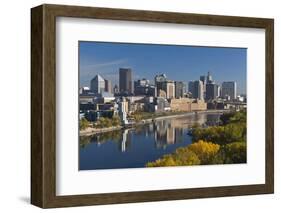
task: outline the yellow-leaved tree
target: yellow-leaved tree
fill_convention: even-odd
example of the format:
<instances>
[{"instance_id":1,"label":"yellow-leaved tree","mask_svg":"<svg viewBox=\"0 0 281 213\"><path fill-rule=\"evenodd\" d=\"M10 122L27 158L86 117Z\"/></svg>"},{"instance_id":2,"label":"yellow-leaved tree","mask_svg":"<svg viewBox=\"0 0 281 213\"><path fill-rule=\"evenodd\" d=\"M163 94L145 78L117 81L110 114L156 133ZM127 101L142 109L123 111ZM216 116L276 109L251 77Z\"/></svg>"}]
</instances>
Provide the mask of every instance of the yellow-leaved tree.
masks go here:
<instances>
[{"instance_id":1,"label":"yellow-leaved tree","mask_svg":"<svg viewBox=\"0 0 281 213\"><path fill-rule=\"evenodd\" d=\"M212 162L214 158L218 152L220 148L220 145L209 142L203 141L204 140L200 140L196 143L194 143L188 146L188 149L196 154L199 159L201 163L199 164L212 164Z\"/></svg>"}]
</instances>

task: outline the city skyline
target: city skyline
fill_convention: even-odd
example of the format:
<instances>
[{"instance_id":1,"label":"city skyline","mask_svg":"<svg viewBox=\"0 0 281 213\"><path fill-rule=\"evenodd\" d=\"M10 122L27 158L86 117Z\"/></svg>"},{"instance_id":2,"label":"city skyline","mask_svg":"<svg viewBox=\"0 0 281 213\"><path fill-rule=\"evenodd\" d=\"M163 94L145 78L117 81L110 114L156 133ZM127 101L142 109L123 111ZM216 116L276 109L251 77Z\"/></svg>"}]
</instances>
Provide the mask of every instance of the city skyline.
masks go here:
<instances>
[{"instance_id":1,"label":"city skyline","mask_svg":"<svg viewBox=\"0 0 281 213\"><path fill-rule=\"evenodd\" d=\"M176 81L182 81L187 85L189 81L198 80L203 75L210 71L216 83L220 84L225 81L237 81L237 94L246 94L246 56L247 52L245 48L200 47L190 46L136 44L116 43L94 42L79 42L79 52L80 86L85 86L89 87L91 79L98 74L111 81L113 87L116 83L119 87L119 69L124 67L132 69L132 73L133 81L144 78L148 79L153 85L155 75L165 73L169 79Z\"/></svg>"},{"instance_id":2,"label":"city skyline","mask_svg":"<svg viewBox=\"0 0 281 213\"><path fill-rule=\"evenodd\" d=\"M80 42L79 55L80 68L79 107L79 170L176 166L247 163L246 125L247 95L236 93L239 86L246 88L246 49L198 47L163 45L100 43L94 42Z\"/></svg>"}]
</instances>

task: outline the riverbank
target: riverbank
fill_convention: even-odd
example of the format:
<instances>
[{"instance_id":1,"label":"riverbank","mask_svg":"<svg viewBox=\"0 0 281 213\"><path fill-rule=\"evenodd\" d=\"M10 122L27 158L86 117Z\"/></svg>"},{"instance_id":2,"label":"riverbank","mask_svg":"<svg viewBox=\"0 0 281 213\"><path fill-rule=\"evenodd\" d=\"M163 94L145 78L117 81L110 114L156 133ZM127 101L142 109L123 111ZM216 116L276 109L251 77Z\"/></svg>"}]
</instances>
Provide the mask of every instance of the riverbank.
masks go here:
<instances>
[{"instance_id":1,"label":"riverbank","mask_svg":"<svg viewBox=\"0 0 281 213\"><path fill-rule=\"evenodd\" d=\"M229 110L203 110L201 111L184 112L183 113L171 115L167 115L156 117L152 119L147 119L143 120L140 122L138 123L150 123L154 121L166 119L176 118L188 116L197 114L212 113L223 113L231 111Z\"/></svg>"},{"instance_id":2,"label":"riverbank","mask_svg":"<svg viewBox=\"0 0 281 213\"><path fill-rule=\"evenodd\" d=\"M125 127L121 126L113 126L115 127L99 128L87 127L86 129L82 130L81 129L79 135L82 136L89 136L100 133L108 132L116 130L120 130Z\"/></svg>"},{"instance_id":3,"label":"riverbank","mask_svg":"<svg viewBox=\"0 0 281 213\"><path fill-rule=\"evenodd\" d=\"M133 127L150 123L161 120L168 119L184 117L199 114L210 113L223 113L231 111L229 110L205 110L201 111L185 112L182 113L170 115L165 115L149 119L145 119L131 125L130 124L130 128ZM88 127L85 129L80 131L80 136L90 136L95 134L108 132L116 130L120 130L124 128L128 128L125 126L113 126L115 127L100 128L96 128Z\"/></svg>"}]
</instances>

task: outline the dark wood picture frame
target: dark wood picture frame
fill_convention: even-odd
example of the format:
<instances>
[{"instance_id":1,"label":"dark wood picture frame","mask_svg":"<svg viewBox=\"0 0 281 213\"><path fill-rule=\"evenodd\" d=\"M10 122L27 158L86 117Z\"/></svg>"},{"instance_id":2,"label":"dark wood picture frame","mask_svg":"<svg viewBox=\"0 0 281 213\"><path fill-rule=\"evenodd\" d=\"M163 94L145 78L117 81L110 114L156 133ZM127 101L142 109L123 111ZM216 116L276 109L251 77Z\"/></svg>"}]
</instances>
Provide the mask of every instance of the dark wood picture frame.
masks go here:
<instances>
[{"instance_id":1,"label":"dark wood picture frame","mask_svg":"<svg viewBox=\"0 0 281 213\"><path fill-rule=\"evenodd\" d=\"M246 195L274 193L274 74L274 19L240 17L163 12L119 9L85 7L75 6L53 5L42 5L31 9L31 203L37 206L45 208L90 205L123 203L140 202L212 197ZM259 28L265 29L266 60L266 117L265 121L266 129L266 135L265 139L266 143L265 153L266 159L265 176L265 184L251 185L211 187L206 188L178 189L150 191L112 193L81 195L57 196L56 193L56 65L56 17L69 17L102 19L170 23L236 27Z\"/></svg>"}]
</instances>

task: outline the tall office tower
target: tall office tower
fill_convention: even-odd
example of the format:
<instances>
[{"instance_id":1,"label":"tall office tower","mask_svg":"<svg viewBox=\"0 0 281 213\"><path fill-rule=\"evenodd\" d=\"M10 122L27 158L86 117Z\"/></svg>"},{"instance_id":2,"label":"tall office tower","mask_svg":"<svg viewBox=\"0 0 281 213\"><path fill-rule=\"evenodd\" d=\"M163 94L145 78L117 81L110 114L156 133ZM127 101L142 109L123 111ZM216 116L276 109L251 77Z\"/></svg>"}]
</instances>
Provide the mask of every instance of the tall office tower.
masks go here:
<instances>
[{"instance_id":1,"label":"tall office tower","mask_svg":"<svg viewBox=\"0 0 281 213\"><path fill-rule=\"evenodd\" d=\"M231 101L232 100L236 99L237 95L237 86L235 81L231 81L227 82L223 82L222 85L222 90L221 95L223 98L228 97L229 97Z\"/></svg>"},{"instance_id":2,"label":"tall office tower","mask_svg":"<svg viewBox=\"0 0 281 213\"><path fill-rule=\"evenodd\" d=\"M193 98L199 99L200 100L204 100L204 93L203 82L199 80L198 80L194 82L194 94Z\"/></svg>"},{"instance_id":3,"label":"tall office tower","mask_svg":"<svg viewBox=\"0 0 281 213\"><path fill-rule=\"evenodd\" d=\"M194 83L195 85L194 81L189 81L188 86L188 92L192 94L191 98L192 97L193 97L195 93L195 90Z\"/></svg>"},{"instance_id":4,"label":"tall office tower","mask_svg":"<svg viewBox=\"0 0 281 213\"><path fill-rule=\"evenodd\" d=\"M203 76L200 76L200 81L202 81L204 89L204 94L206 92L206 88L207 78L204 74Z\"/></svg>"},{"instance_id":5,"label":"tall office tower","mask_svg":"<svg viewBox=\"0 0 281 213\"><path fill-rule=\"evenodd\" d=\"M200 75L200 80L204 83L202 84L206 84L206 79L207 79L205 75L201 76Z\"/></svg>"},{"instance_id":6,"label":"tall office tower","mask_svg":"<svg viewBox=\"0 0 281 213\"><path fill-rule=\"evenodd\" d=\"M166 97L169 98L174 98L175 96L175 86L174 81L171 81L169 80L164 83L165 87L164 90L166 93Z\"/></svg>"},{"instance_id":7,"label":"tall office tower","mask_svg":"<svg viewBox=\"0 0 281 213\"><path fill-rule=\"evenodd\" d=\"M103 93L105 90L105 80L99 75L97 75L91 80L90 85L91 91L94 93L99 94Z\"/></svg>"},{"instance_id":8,"label":"tall office tower","mask_svg":"<svg viewBox=\"0 0 281 213\"><path fill-rule=\"evenodd\" d=\"M105 92L112 93L112 89L111 82L110 80L104 79L105 81Z\"/></svg>"},{"instance_id":9,"label":"tall office tower","mask_svg":"<svg viewBox=\"0 0 281 213\"><path fill-rule=\"evenodd\" d=\"M221 97L221 86L217 85L217 97Z\"/></svg>"},{"instance_id":10,"label":"tall office tower","mask_svg":"<svg viewBox=\"0 0 281 213\"><path fill-rule=\"evenodd\" d=\"M178 98L183 97L185 92L185 88L186 88L184 83L180 81L175 81L175 97Z\"/></svg>"},{"instance_id":11,"label":"tall office tower","mask_svg":"<svg viewBox=\"0 0 281 213\"><path fill-rule=\"evenodd\" d=\"M219 86L213 82L211 83L207 83L206 86L206 100L211 100L215 99L219 96L218 93Z\"/></svg>"},{"instance_id":12,"label":"tall office tower","mask_svg":"<svg viewBox=\"0 0 281 213\"><path fill-rule=\"evenodd\" d=\"M128 101L124 98L122 98L120 102L118 104L118 109L120 118L122 123L124 124L128 124L127 114L128 112Z\"/></svg>"},{"instance_id":13,"label":"tall office tower","mask_svg":"<svg viewBox=\"0 0 281 213\"><path fill-rule=\"evenodd\" d=\"M132 94L133 92L133 87L132 74L132 70L129 68L120 68L119 71L119 92L121 93Z\"/></svg>"},{"instance_id":14,"label":"tall office tower","mask_svg":"<svg viewBox=\"0 0 281 213\"><path fill-rule=\"evenodd\" d=\"M155 81L156 92L156 96L159 97L160 91L161 90L165 90L165 83L167 80L167 78L165 74L159 74L161 75L156 75L154 79Z\"/></svg>"},{"instance_id":15,"label":"tall office tower","mask_svg":"<svg viewBox=\"0 0 281 213\"><path fill-rule=\"evenodd\" d=\"M207 75L206 83L213 83L213 80L211 74L210 76L210 72L208 72Z\"/></svg>"}]
</instances>

